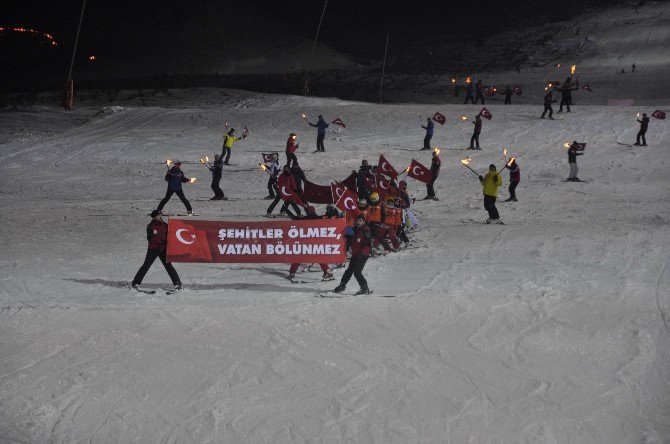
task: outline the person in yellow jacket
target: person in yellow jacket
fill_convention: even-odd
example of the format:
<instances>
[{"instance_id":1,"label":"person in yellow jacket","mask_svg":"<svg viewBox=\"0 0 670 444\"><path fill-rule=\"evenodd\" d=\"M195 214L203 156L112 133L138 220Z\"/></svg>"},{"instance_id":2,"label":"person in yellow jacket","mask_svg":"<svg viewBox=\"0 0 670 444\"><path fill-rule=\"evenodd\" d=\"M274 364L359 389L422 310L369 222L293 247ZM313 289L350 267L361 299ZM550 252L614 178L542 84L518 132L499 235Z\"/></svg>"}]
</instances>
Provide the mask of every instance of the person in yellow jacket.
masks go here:
<instances>
[{"instance_id":1,"label":"person in yellow jacket","mask_svg":"<svg viewBox=\"0 0 670 444\"><path fill-rule=\"evenodd\" d=\"M485 222L486 224L495 223L502 224L503 223L500 219L498 211L495 204L498 193L498 189L502 184L502 177L496 169L496 165L492 164L489 167L489 172L484 176L479 176L479 179L483 186L484 202L484 208L488 211L489 217Z\"/></svg>"},{"instance_id":2,"label":"person in yellow jacket","mask_svg":"<svg viewBox=\"0 0 670 444\"><path fill-rule=\"evenodd\" d=\"M242 139L243 137L234 137L235 129L233 128L228 131L228 133L224 135L223 149L221 155L222 159L225 155L225 160L222 164L229 165L229 161L231 153L231 150L233 146L234 142Z\"/></svg>"}]
</instances>

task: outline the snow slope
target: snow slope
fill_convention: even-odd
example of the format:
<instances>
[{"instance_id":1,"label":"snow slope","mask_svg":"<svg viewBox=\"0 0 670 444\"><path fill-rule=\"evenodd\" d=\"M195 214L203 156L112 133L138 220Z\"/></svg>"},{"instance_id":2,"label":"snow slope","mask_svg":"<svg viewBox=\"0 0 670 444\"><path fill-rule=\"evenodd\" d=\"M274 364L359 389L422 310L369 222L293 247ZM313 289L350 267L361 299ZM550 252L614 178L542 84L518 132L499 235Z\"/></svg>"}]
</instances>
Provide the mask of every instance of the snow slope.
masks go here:
<instances>
[{"instance_id":1,"label":"snow slope","mask_svg":"<svg viewBox=\"0 0 670 444\"><path fill-rule=\"evenodd\" d=\"M149 107L88 105L69 114L46 106L0 113L5 144L0 146L3 257L0 261L0 442L576 442L660 443L670 441L670 376L669 163L670 131L665 121L651 120L647 147L627 147L637 132L634 110L582 105L559 121L539 121L537 106L490 106L494 120L484 122L481 152L464 151L473 124L456 119L479 108L450 105L375 105L327 99L275 96L220 90L173 91ZM238 129L247 124L252 135L233 148L233 165L224 171L222 186L231 201L211 203L207 172L201 165L184 164L185 173L200 180L186 192L201 217L253 221L265 212L265 176L256 165L263 151L282 150L288 132L295 131L301 144L298 154L309 179L321 184L344 177L365 158L374 162L381 152L399 169L415 158L427 164L430 155L417 151L423 139L417 115L432 115L437 107L450 118L446 125L437 129L434 144L442 147L442 173L435 186L441 201L417 202L414 207L423 224L413 237L416 248L369 261L365 272L375 296L334 299L314 298L315 291L333 287L333 282L293 285L281 277L287 265L176 265L188 292L146 295L124 289L141 263L146 247L144 227L165 189L163 161L169 157L191 162L220 150L224 120ZM485 218L479 181L458 162L467 153L482 173L492 161L500 166L503 145L518 159L522 174L518 204L498 203L505 226L476 224ZM343 118L348 128L331 127L324 154L311 154L315 132L300 119L300 112ZM586 155L578 160L584 183L566 183L567 157L561 143L575 139L587 143ZM146 288L167 288L168 276L156 263L145 280ZM165 211L183 213L180 201L172 199ZM410 181L412 195L423 198L423 185ZM304 279L316 279L319 274L305 272Z\"/></svg>"}]
</instances>

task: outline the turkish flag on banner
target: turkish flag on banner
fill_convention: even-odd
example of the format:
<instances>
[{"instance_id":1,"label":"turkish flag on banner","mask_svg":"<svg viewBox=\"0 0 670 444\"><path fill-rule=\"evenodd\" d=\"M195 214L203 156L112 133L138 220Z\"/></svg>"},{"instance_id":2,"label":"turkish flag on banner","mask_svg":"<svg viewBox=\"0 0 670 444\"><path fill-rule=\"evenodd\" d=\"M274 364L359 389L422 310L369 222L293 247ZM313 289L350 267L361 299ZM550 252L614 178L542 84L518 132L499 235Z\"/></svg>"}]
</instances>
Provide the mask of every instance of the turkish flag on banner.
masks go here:
<instances>
[{"instance_id":1,"label":"turkish flag on banner","mask_svg":"<svg viewBox=\"0 0 670 444\"><path fill-rule=\"evenodd\" d=\"M397 178L398 174L394 167L387 161L383 155L380 155L379 161L378 163L377 172L385 175L394 179Z\"/></svg>"},{"instance_id":2,"label":"turkish flag on banner","mask_svg":"<svg viewBox=\"0 0 670 444\"><path fill-rule=\"evenodd\" d=\"M198 230L191 225L182 220L176 219L170 219L168 230L168 254L179 261L200 262L211 262L212 258L205 230Z\"/></svg>"},{"instance_id":3,"label":"turkish flag on banner","mask_svg":"<svg viewBox=\"0 0 670 444\"><path fill-rule=\"evenodd\" d=\"M479 114L480 116L485 118L488 120L490 120L492 118L492 114L484 107L480 112Z\"/></svg>"},{"instance_id":4,"label":"turkish flag on banner","mask_svg":"<svg viewBox=\"0 0 670 444\"><path fill-rule=\"evenodd\" d=\"M346 124L338 117L333 121L331 123L341 126L344 128L346 128Z\"/></svg>"},{"instance_id":5,"label":"turkish flag on banner","mask_svg":"<svg viewBox=\"0 0 670 444\"><path fill-rule=\"evenodd\" d=\"M249 131L246 126L243 128L242 137L242 138L246 138L249 134Z\"/></svg>"},{"instance_id":6,"label":"turkish flag on banner","mask_svg":"<svg viewBox=\"0 0 670 444\"><path fill-rule=\"evenodd\" d=\"M168 226L167 260L171 262L238 263L342 263L345 259L345 219L300 220L263 222L238 222L191 220L169 218Z\"/></svg>"},{"instance_id":7,"label":"turkish flag on banner","mask_svg":"<svg viewBox=\"0 0 670 444\"><path fill-rule=\"evenodd\" d=\"M429 183L432 179L432 175L429 169L417 161L413 159L409 167L407 175L415 179L425 183Z\"/></svg>"},{"instance_id":8,"label":"turkish flag on banner","mask_svg":"<svg viewBox=\"0 0 670 444\"><path fill-rule=\"evenodd\" d=\"M497 88L492 86L493 87L490 87L486 88L484 92L485 96L489 97L494 96L497 90Z\"/></svg>"},{"instance_id":9,"label":"turkish flag on banner","mask_svg":"<svg viewBox=\"0 0 670 444\"><path fill-rule=\"evenodd\" d=\"M593 92L592 87L591 89L590 85L586 84L584 85L583 85L582 89L583 89L589 92Z\"/></svg>"},{"instance_id":10,"label":"turkish flag on banner","mask_svg":"<svg viewBox=\"0 0 670 444\"><path fill-rule=\"evenodd\" d=\"M263 161L263 163L266 163L273 162L273 156L276 155L278 156L278 153L262 153Z\"/></svg>"},{"instance_id":11,"label":"turkish flag on banner","mask_svg":"<svg viewBox=\"0 0 670 444\"><path fill-rule=\"evenodd\" d=\"M666 116L666 113L663 111L659 110L655 110L651 115L652 115L652 117L662 120L664 120Z\"/></svg>"},{"instance_id":12,"label":"turkish flag on banner","mask_svg":"<svg viewBox=\"0 0 670 444\"><path fill-rule=\"evenodd\" d=\"M441 124L442 126L446 121L446 117L442 114L438 112L436 112L432 118L432 120Z\"/></svg>"},{"instance_id":13,"label":"turkish flag on banner","mask_svg":"<svg viewBox=\"0 0 670 444\"><path fill-rule=\"evenodd\" d=\"M299 205L304 206L305 204L291 186L292 180L292 176L288 176L284 174L280 174L278 180L278 188L280 192L281 199L285 201L293 202Z\"/></svg>"},{"instance_id":14,"label":"turkish flag on banner","mask_svg":"<svg viewBox=\"0 0 670 444\"><path fill-rule=\"evenodd\" d=\"M522 95L522 91L520 87L517 84L515 87L514 85L513 92L517 95Z\"/></svg>"},{"instance_id":15,"label":"turkish flag on banner","mask_svg":"<svg viewBox=\"0 0 670 444\"><path fill-rule=\"evenodd\" d=\"M331 190L329 186L324 186L315 184L307 180L303 180L303 185L302 200L312 203L326 204L333 203Z\"/></svg>"},{"instance_id":16,"label":"turkish flag on banner","mask_svg":"<svg viewBox=\"0 0 670 444\"><path fill-rule=\"evenodd\" d=\"M345 187L341 196L335 204L341 211L345 212L349 212L353 211L358 210L358 195L354 192Z\"/></svg>"}]
</instances>

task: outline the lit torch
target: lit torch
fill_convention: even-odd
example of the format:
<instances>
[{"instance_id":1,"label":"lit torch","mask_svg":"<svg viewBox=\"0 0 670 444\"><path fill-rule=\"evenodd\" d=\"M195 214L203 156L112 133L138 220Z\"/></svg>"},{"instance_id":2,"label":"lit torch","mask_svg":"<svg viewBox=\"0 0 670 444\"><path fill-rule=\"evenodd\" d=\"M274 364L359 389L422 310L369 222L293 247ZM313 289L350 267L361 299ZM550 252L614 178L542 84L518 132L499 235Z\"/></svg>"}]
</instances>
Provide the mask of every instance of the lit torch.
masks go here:
<instances>
[{"instance_id":1,"label":"lit torch","mask_svg":"<svg viewBox=\"0 0 670 444\"><path fill-rule=\"evenodd\" d=\"M468 76L466 80L466 83L469 84L471 83L471 77Z\"/></svg>"},{"instance_id":2,"label":"lit torch","mask_svg":"<svg viewBox=\"0 0 670 444\"><path fill-rule=\"evenodd\" d=\"M560 62L559 64L556 65L556 68L560 68L561 66Z\"/></svg>"},{"instance_id":3,"label":"lit torch","mask_svg":"<svg viewBox=\"0 0 670 444\"><path fill-rule=\"evenodd\" d=\"M469 158L465 158L460 160L461 164L463 165L471 171L477 176L479 177L479 174L470 167L469 166L470 161L471 163L471 159Z\"/></svg>"},{"instance_id":4,"label":"lit torch","mask_svg":"<svg viewBox=\"0 0 670 444\"><path fill-rule=\"evenodd\" d=\"M169 170L173 163L173 161L169 159L167 159L166 162L166 166L168 170Z\"/></svg>"},{"instance_id":5,"label":"lit torch","mask_svg":"<svg viewBox=\"0 0 670 444\"><path fill-rule=\"evenodd\" d=\"M504 146L503 151L503 158L506 158L507 156L507 150Z\"/></svg>"},{"instance_id":6,"label":"lit torch","mask_svg":"<svg viewBox=\"0 0 670 444\"><path fill-rule=\"evenodd\" d=\"M194 177L190 179L189 182L190 183L192 184L196 182L196 178Z\"/></svg>"},{"instance_id":7,"label":"lit torch","mask_svg":"<svg viewBox=\"0 0 670 444\"><path fill-rule=\"evenodd\" d=\"M441 150L437 147L435 147L433 151L436 154L434 155L439 155L440 151Z\"/></svg>"},{"instance_id":8,"label":"lit torch","mask_svg":"<svg viewBox=\"0 0 670 444\"><path fill-rule=\"evenodd\" d=\"M570 68L571 75L575 75L574 74L576 70L576 65L572 65L571 70Z\"/></svg>"},{"instance_id":9,"label":"lit torch","mask_svg":"<svg viewBox=\"0 0 670 444\"><path fill-rule=\"evenodd\" d=\"M507 164L508 167L512 165L511 164L515 161L515 157L511 157L508 163Z\"/></svg>"},{"instance_id":10,"label":"lit torch","mask_svg":"<svg viewBox=\"0 0 670 444\"><path fill-rule=\"evenodd\" d=\"M268 173L269 174L271 174L267 167L265 167L267 166L261 163L257 164L259 165L260 169Z\"/></svg>"},{"instance_id":11,"label":"lit torch","mask_svg":"<svg viewBox=\"0 0 670 444\"><path fill-rule=\"evenodd\" d=\"M455 84L456 83L456 79L454 78L452 78L451 81L452 84Z\"/></svg>"},{"instance_id":12,"label":"lit torch","mask_svg":"<svg viewBox=\"0 0 670 444\"><path fill-rule=\"evenodd\" d=\"M468 119L468 117L464 115L459 117L461 118L460 119L463 121L469 120Z\"/></svg>"},{"instance_id":13,"label":"lit torch","mask_svg":"<svg viewBox=\"0 0 670 444\"><path fill-rule=\"evenodd\" d=\"M305 113L302 113L301 116L303 119L307 119L305 118L307 117Z\"/></svg>"},{"instance_id":14,"label":"lit torch","mask_svg":"<svg viewBox=\"0 0 670 444\"><path fill-rule=\"evenodd\" d=\"M640 117L640 113L638 112L636 115L637 119L638 118Z\"/></svg>"},{"instance_id":15,"label":"lit torch","mask_svg":"<svg viewBox=\"0 0 670 444\"><path fill-rule=\"evenodd\" d=\"M563 145L565 149L569 149L570 147L570 143L566 142Z\"/></svg>"}]
</instances>

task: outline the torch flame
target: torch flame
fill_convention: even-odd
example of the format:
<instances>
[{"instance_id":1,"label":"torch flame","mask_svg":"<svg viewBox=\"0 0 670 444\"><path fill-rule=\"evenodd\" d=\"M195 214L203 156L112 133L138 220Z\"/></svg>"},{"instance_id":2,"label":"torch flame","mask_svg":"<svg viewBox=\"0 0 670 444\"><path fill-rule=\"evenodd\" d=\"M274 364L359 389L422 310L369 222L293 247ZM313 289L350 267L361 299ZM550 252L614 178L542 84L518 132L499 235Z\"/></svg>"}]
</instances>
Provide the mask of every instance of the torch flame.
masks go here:
<instances>
[{"instance_id":1,"label":"torch flame","mask_svg":"<svg viewBox=\"0 0 670 444\"><path fill-rule=\"evenodd\" d=\"M503 154L505 158L507 155L507 149L505 148L503 148Z\"/></svg>"},{"instance_id":2,"label":"torch flame","mask_svg":"<svg viewBox=\"0 0 670 444\"><path fill-rule=\"evenodd\" d=\"M205 162L209 162L208 156L205 156Z\"/></svg>"},{"instance_id":3,"label":"torch flame","mask_svg":"<svg viewBox=\"0 0 670 444\"><path fill-rule=\"evenodd\" d=\"M190 183L194 183L196 182L196 178L194 177L190 179L189 182Z\"/></svg>"},{"instance_id":4,"label":"torch flame","mask_svg":"<svg viewBox=\"0 0 670 444\"><path fill-rule=\"evenodd\" d=\"M441 150L437 147L434 148L434 153L437 155L439 155L440 151Z\"/></svg>"},{"instance_id":5,"label":"torch flame","mask_svg":"<svg viewBox=\"0 0 670 444\"><path fill-rule=\"evenodd\" d=\"M468 76L466 80L467 85L468 84L471 83L471 78Z\"/></svg>"},{"instance_id":6,"label":"torch flame","mask_svg":"<svg viewBox=\"0 0 670 444\"><path fill-rule=\"evenodd\" d=\"M567 142L566 141L563 145L565 149L566 147L566 149L570 148L570 144Z\"/></svg>"},{"instance_id":7,"label":"torch flame","mask_svg":"<svg viewBox=\"0 0 670 444\"><path fill-rule=\"evenodd\" d=\"M407 173L410 171L410 167L406 167L408 168L404 171Z\"/></svg>"},{"instance_id":8,"label":"torch flame","mask_svg":"<svg viewBox=\"0 0 670 444\"><path fill-rule=\"evenodd\" d=\"M301 116L304 120L306 118L306 114L304 113L302 113Z\"/></svg>"},{"instance_id":9,"label":"torch flame","mask_svg":"<svg viewBox=\"0 0 670 444\"><path fill-rule=\"evenodd\" d=\"M259 163L260 168L264 171L268 170L266 169L268 168L264 165Z\"/></svg>"},{"instance_id":10,"label":"torch flame","mask_svg":"<svg viewBox=\"0 0 670 444\"><path fill-rule=\"evenodd\" d=\"M173 161L169 159L166 160L166 164L169 168L172 165Z\"/></svg>"},{"instance_id":11,"label":"torch flame","mask_svg":"<svg viewBox=\"0 0 670 444\"><path fill-rule=\"evenodd\" d=\"M640 113L638 112L636 116L639 118L640 117Z\"/></svg>"},{"instance_id":12,"label":"torch flame","mask_svg":"<svg viewBox=\"0 0 670 444\"><path fill-rule=\"evenodd\" d=\"M470 165L468 164L472 161L471 160L470 158L463 158L465 159L461 159L460 162L464 165Z\"/></svg>"},{"instance_id":13,"label":"torch flame","mask_svg":"<svg viewBox=\"0 0 670 444\"><path fill-rule=\"evenodd\" d=\"M461 119L461 120L465 121L469 118L468 117L464 115L460 117Z\"/></svg>"},{"instance_id":14,"label":"torch flame","mask_svg":"<svg viewBox=\"0 0 670 444\"><path fill-rule=\"evenodd\" d=\"M515 161L515 157L511 157L511 158L507 164L507 166L511 166L511 164Z\"/></svg>"},{"instance_id":15,"label":"torch flame","mask_svg":"<svg viewBox=\"0 0 670 444\"><path fill-rule=\"evenodd\" d=\"M576 65L572 65L571 70L570 68L571 75L575 75L574 74L576 70Z\"/></svg>"},{"instance_id":16,"label":"torch flame","mask_svg":"<svg viewBox=\"0 0 670 444\"><path fill-rule=\"evenodd\" d=\"M454 78L451 79L452 84L455 84L456 83L456 79Z\"/></svg>"},{"instance_id":17,"label":"torch flame","mask_svg":"<svg viewBox=\"0 0 670 444\"><path fill-rule=\"evenodd\" d=\"M556 68L560 68L561 66L560 62L559 64L556 65Z\"/></svg>"}]
</instances>

